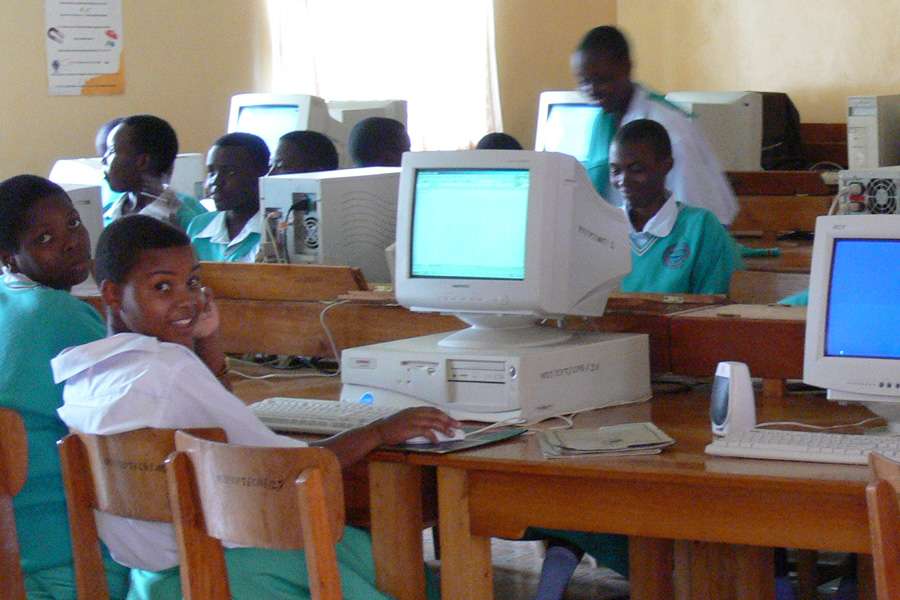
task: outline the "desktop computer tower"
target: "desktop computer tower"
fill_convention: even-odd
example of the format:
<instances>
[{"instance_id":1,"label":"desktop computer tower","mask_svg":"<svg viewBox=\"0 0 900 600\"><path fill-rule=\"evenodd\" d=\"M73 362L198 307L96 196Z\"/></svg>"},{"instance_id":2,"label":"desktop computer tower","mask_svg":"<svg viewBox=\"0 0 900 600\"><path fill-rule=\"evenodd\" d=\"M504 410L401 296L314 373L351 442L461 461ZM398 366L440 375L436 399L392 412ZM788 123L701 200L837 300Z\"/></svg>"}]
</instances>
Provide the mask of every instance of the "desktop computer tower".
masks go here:
<instances>
[{"instance_id":1,"label":"desktop computer tower","mask_svg":"<svg viewBox=\"0 0 900 600\"><path fill-rule=\"evenodd\" d=\"M900 165L900 94L886 96L852 96L848 98L847 134L848 165L850 169L864 169Z\"/></svg>"},{"instance_id":2,"label":"desktop computer tower","mask_svg":"<svg viewBox=\"0 0 900 600\"><path fill-rule=\"evenodd\" d=\"M368 282L384 283L392 281L384 251L395 239L400 167L369 167L365 168L272 176L260 178L260 201L265 233L262 251L266 261L306 264L345 265L360 268Z\"/></svg>"}]
</instances>

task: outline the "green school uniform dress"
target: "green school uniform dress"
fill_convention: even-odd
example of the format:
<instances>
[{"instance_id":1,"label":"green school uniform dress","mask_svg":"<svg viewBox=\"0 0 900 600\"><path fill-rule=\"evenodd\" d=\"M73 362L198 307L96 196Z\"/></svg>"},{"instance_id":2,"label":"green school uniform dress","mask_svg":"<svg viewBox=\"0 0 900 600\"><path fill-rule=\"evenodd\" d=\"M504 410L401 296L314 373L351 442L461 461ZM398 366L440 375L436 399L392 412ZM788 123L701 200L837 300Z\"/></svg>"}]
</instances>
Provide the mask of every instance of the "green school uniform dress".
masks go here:
<instances>
[{"instance_id":1,"label":"green school uniform dress","mask_svg":"<svg viewBox=\"0 0 900 600\"><path fill-rule=\"evenodd\" d=\"M623 279L622 290L626 292L677 293L694 294L727 294L732 272L742 267L742 262L738 254L736 245L728 233L711 212L705 209L683 205L671 197L640 232L631 231L630 235L632 251L632 272Z\"/></svg>"},{"instance_id":2,"label":"green school uniform dress","mask_svg":"<svg viewBox=\"0 0 900 600\"><path fill-rule=\"evenodd\" d=\"M14 501L15 516L28 600L75 600L75 588L67 513L56 441L69 433L55 411L62 405L62 385L53 384L50 362L63 348L96 340L104 336L105 328L99 316L89 305L76 299L66 292L41 286L20 275L4 273L0 280L0 380L0 406L17 411L23 418L28 438L28 476L26 484ZM107 575L111 598L124 598L127 593L129 570L106 558Z\"/></svg>"},{"instance_id":3,"label":"green school uniform dress","mask_svg":"<svg viewBox=\"0 0 900 600\"><path fill-rule=\"evenodd\" d=\"M187 233L195 250L198 260L207 261L251 263L255 262L261 240L261 218L259 213L249 219L237 236L232 240L229 236L226 221L226 213L222 211L203 213L194 218L187 229Z\"/></svg>"}]
</instances>

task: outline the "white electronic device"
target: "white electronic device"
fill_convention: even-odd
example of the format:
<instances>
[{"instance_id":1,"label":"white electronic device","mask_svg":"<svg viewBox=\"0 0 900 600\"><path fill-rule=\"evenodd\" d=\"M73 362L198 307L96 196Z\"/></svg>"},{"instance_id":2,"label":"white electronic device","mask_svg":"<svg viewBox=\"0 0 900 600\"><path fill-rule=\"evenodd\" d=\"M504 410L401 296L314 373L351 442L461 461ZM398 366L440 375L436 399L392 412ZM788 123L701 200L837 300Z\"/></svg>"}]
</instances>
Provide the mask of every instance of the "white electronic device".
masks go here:
<instances>
[{"instance_id":1,"label":"white electronic device","mask_svg":"<svg viewBox=\"0 0 900 600\"><path fill-rule=\"evenodd\" d=\"M260 203L267 239L262 251L268 260L310 264L346 265L360 268L368 282L391 282L391 276L384 251L395 239L398 190L400 169L396 167L368 167L353 169L260 177Z\"/></svg>"},{"instance_id":2,"label":"white electronic device","mask_svg":"<svg viewBox=\"0 0 900 600\"><path fill-rule=\"evenodd\" d=\"M900 431L900 336L897 331L900 320L900 276L900 215L821 216L816 221L806 325L803 380L808 384L828 389L827 396L830 400L860 402L887 421L891 431Z\"/></svg>"},{"instance_id":3,"label":"white electronic device","mask_svg":"<svg viewBox=\"0 0 900 600\"><path fill-rule=\"evenodd\" d=\"M58 183L66 192L80 216L82 223L88 231L91 241L92 248L96 248L97 241L103 229L101 198L101 188L97 185L88 185L73 183Z\"/></svg>"},{"instance_id":4,"label":"white electronic device","mask_svg":"<svg viewBox=\"0 0 900 600\"><path fill-rule=\"evenodd\" d=\"M755 401L751 378L748 367L745 363L730 361L723 361L718 364L713 381L710 405L710 412L712 432L716 435L722 435L749 430L756 426Z\"/></svg>"},{"instance_id":5,"label":"white electronic device","mask_svg":"<svg viewBox=\"0 0 900 600\"><path fill-rule=\"evenodd\" d=\"M618 405L647 400L651 397L648 336L641 334L578 333L566 341L551 345L488 349L448 349L440 345L445 333L343 350L341 359L342 401L358 402L362 396L369 394L375 406L402 407L429 405L436 406L458 419L492 422L510 419L539 420L584 409Z\"/></svg>"},{"instance_id":6,"label":"white electronic device","mask_svg":"<svg viewBox=\"0 0 900 600\"><path fill-rule=\"evenodd\" d=\"M258 136L265 141L272 155L276 152L279 138L286 133L297 130L308 130L318 132L328 137L334 144L338 153L340 166L346 166L350 164L347 152L347 139L349 133L344 125L330 114L326 103L322 98L304 94L245 93L232 96L230 106L227 132L247 132Z\"/></svg>"},{"instance_id":7,"label":"white electronic device","mask_svg":"<svg viewBox=\"0 0 900 600\"><path fill-rule=\"evenodd\" d=\"M864 169L887 166L900 165L900 94L877 96L852 96L848 97L847 134L848 165L850 169Z\"/></svg>"},{"instance_id":8,"label":"white electronic device","mask_svg":"<svg viewBox=\"0 0 900 600\"><path fill-rule=\"evenodd\" d=\"M763 135L763 95L757 92L735 91L713 92L677 91L666 94L665 99L692 115L724 170L731 171L761 171Z\"/></svg>"},{"instance_id":9,"label":"white electronic device","mask_svg":"<svg viewBox=\"0 0 900 600\"><path fill-rule=\"evenodd\" d=\"M839 190L837 214L900 214L900 166L868 169L852 169L840 171L838 177Z\"/></svg>"},{"instance_id":10,"label":"white electronic device","mask_svg":"<svg viewBox=\"0 0 900 600\"><path fill-rule=\"evenodd\" d=\"M343 398L351 398L370 391L377 402L430 404L467 418L494 421L517 415L529 420L586 408L643 400L650 396L647 336L634 334L582 334L538 324L542 319L557 319L568 315L599 316L632 264L625 213L609 205L594 190L581 163L560 152L482 151L406 153L403 157L397 223L395 290L398 301L412 311L451 313L471 326L458 332L344 350L342 357Z\"/></svg>"},{"instance_id":11,"label":"white electronic device","mask_svg":"<svg viewBox=\"0 0 900 600\"><path fill-rule=\"evenodd\" d=\"M576 91L545 91L540 94L535 144L535 151L560 152L574 157L581 162L587 160L596 119L603 110L583 93Z\"/></svg>"},{"instance_id":12,"label":"white electronic device","mask_svg":"<svg viewBox=\"0 0 900 600\"><path fill-rule=\"evenodd\" d=\"M350 132L358 122L371 117L381 117L393 119L407 125L407 102L403 100L357 100L353 101L331 100L326 103L330 115L342 123L348 136Z\"/></svg>"}]
</instances>

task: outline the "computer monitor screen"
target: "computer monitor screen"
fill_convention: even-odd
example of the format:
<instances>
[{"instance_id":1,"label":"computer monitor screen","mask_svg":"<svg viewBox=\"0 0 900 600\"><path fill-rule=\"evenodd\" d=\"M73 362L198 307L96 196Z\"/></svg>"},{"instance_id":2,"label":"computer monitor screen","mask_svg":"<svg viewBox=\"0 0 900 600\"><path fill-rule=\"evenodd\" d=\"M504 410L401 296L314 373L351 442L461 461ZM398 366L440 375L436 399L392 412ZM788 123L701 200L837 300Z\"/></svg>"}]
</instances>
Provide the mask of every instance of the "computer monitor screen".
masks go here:
<instances>
[{"instance_id":1,"label":"computer monitor screen","mask_svg":"<svg viewBox=\"0 0 900 600\"><path fill-rule=\"evenodd\" d=\"M540 94L535 144L535 150L542 151L560 152L574 157L582 163L587 159L595 121L601 110L599 106L581 93L574 91L547 91Z\"/></svg>"},{"instance_id":2,"label":"computer monitor screen","mask_svg":"<svg viewBox=\"0 0 900 600\"><path fill-rule=\"evenodd\" d=\"M896 301L900 292L900 280L893 276L900 261L900 215L843 215L817 218L811 273L804 354L804 382L827 389L829 399L862 402L877 414L885 417L893 428L900 425L900 339L896 334L900 316L900 306Z\"/></svg>"},{"instance_id":3,"label":"computer monitor screen","mask_svg":"<svg viewBox=\"0 0 900 600\"><path fill-rule=\"evenodd\" d=\"M609 293L618 289L621 279L630 271L630 249L627 239L628 225L623 211L608 204L594 191L581 164L575 158L558 152L480 151L406 153L403 158L398 205L395 290L399 302L413 310L453 313L475 327L453 335L461 346L490 347L498 330L520 327L525 336L542 335L547 331L526 333L527 325L539 319L575 315L602 315ZM464 340L467 334L484 335L484 340Z\"/></svg>"},{"instance_id":4,"label":"computer monitor screen","mask_svg":"<svg viewBox=\"0 0 900 600\"><path fill-rule=\"evenodd\" d=\"M252 133L262 138L270 149L277 148L278 140L283 134L293 130L300 120L300 107L296 105L287 105L270 104L266 105L244 106L239 109L237 121L236 131Z\"/></svg>"},{"instance_id":5,"label":"computer monitor screen","mask_svg":"<svg viewBox=\"0 0 900 600\"><path fill-rule=\"evenodd\" d=\"M896 328L900 320L900 278L885 276L885 266L900 265L900 239L835 239L828 296L825 336L825 355L839 357L874 358L900 360L900 336L896 335Z\"/></svg>"},{"instance_id":6,"label":"computer monitor screen","mask_svg":"<svg viewBox=\"0 0 900 600\"><path fill-rule=\"evenodd\" d=\"M412 224L410 277L524 280L527 234L528 198L530 172L526 169L491 169L469 170L422 169L416 172L415 192L416 198Z\"/></svg>"}]
</instances>

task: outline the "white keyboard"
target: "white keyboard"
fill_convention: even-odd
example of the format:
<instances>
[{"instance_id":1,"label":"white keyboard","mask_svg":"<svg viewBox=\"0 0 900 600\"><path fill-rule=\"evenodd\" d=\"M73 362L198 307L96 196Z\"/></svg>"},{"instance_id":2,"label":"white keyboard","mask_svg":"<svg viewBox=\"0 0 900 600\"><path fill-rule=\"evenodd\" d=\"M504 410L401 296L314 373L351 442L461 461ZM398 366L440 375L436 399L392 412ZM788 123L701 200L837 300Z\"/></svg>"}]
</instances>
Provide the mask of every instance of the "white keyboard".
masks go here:
<instances>
[{"instance_id":1,"label":"white keyboard","mask_svg":"<svg viewBox=\"0 0 900 600\"><path fill-rule=\"evenodd\" d=\"M745 432L730 434L715 440L705 448L707 454L723 456L830 463L859 464L866 465L869 452L876 451L895 460L900 460L900 437L777 430L752 430Z\"/></svg>"},{"instance_id":2,"label":"white keyboard","mask_svg":"<svg viewBox=\"0 0 900 600\"><path fill-rule=\"evenodd\" d=\"M270 428L276 431L329 434L339 433L349 429L363 426L379 419L396 413L399 409L391 407L378 407L350 402L281 397L267 398L250 406L258 418Z\"/></svg>"}]
</instances>

